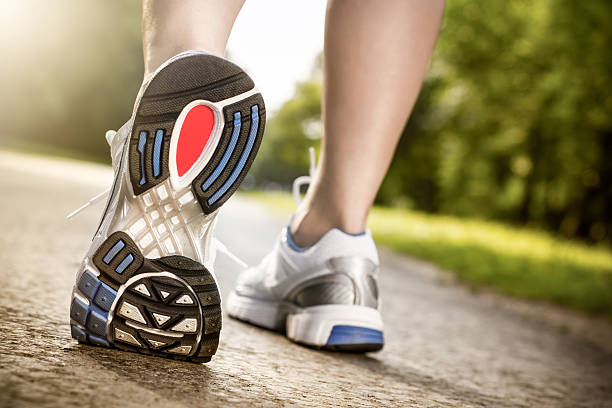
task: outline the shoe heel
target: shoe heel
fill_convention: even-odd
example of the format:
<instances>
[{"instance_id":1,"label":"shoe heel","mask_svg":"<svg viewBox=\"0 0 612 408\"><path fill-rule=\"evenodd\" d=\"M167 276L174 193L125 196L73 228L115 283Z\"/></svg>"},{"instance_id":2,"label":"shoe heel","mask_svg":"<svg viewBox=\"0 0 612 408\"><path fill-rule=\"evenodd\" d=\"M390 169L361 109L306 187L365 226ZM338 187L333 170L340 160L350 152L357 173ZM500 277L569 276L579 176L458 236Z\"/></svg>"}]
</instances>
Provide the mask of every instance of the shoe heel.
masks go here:
<instances>
[{"instance_id":1,"label":"shoe heel","mask_svg":"<svg viewBox=\"0 0 612 408\"><path fill-rule=\"evenodd\" d=\"M183 256L170 256L157 259L144 258L131 238L123 232L115 232L101 245L78 277L73 293L70 312L72 336L80 342L196 362L208 362L217 350L221 320L220 297L214 277L199 263Z\"/></svg>"},{"instance_id":2,"label":"shoe heel","mask_svg":"<svg viewBox=\"0 0 612 408\"><path fill-rule=\"evenodd\" d=\"M304 308L298 312L289 314L286 320L286 329L287 337L298 343L318 348L338 351L365 352L381 350L384 345L382 319L378 310L369 307L354 305L323 305Z\"/></svg>"},{"instance_id":3,"label":"shoe heel","mask_svg":"<svg viewBox=\"0 0 612 408\"><path fill-rule=\"evenodd\" d=\"M173 60L156 73L144 91L142 97L137 103L136 114L129 144L129 177L134 195L138 196L161 184L181 195L185 191L192 191L205 214L210 214L222 205L236 190L246 175L254 159L262 140L265 124L265 105L262 97L247 74L234 64L226 60L209 54L196 53Z\"/></svg>"}]
</instances>

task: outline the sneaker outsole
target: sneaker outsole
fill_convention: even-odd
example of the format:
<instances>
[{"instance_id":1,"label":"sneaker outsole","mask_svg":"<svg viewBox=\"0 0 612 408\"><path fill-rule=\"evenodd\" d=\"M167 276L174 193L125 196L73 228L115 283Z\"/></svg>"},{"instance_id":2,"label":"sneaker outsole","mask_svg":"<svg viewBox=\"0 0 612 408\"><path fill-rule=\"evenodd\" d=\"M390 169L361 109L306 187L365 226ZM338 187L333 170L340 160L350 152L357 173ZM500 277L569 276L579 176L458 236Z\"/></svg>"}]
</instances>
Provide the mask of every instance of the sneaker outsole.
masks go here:
<instances>
[{"instance_id":1,"label":"sneaker outsole","mask_svg":"<svg viewBox=\"0 0 612 408\"><path fill-rule=\"evenodd\" d=\"M354 353L363 353L379 351L385 346L380 313L377 309L356 305L324 305L302 308L287 302L278 302L254 298L237 294L234 290L230 295L226 303L228 315L233 318L252 325L285 334L291 341L310 348L321 350Z\"/></svg>"},{"instance_id":2,"label":"sneaker outsole","mask_svg":"<svg viewBox=\"0 0 612 408\"><path fill-rule=\"evenodd\" d=\"M215 56L201 54L175 61L167 66L154 77L144 93L138 106L130 140L130 179L135 195L140 195L169 178L170 144L175 124L184 108L194 101L221 102L246 93L254 89L253 81L236 65ZM222 111L223 132L214 153L203 170L192 180L191 189L205 214L211 213L221 206L236 190L246 175L258 150L263 136L265 121L265 106L260 93L254 93L224 107ZM179 76L182 80L176 83Z\"/></svg>"},{"instance_id":3,"label":"sneaker outsole","mask_svg":"<svg viewBox=\"0 0 612 408\"><path fill-rule=\"evenodd\" d=\"M89 252L77 277L70 309L72 337L80 342L193 362L208 362L217 350L221 325L220 294L213 274L193 259L203 259L197 232L190 226L195 217L212 214L234 193L246 175L260 145L265 125L265 106L251 79L238 67L227 60L203 53L187 53L173 59L155 74L138 100L125 155L111 192L111 196L97 234L107 238ZM173 167L172 151L176 146L185 116L194 105L210 106L215 112L215 126L205 140L214 139L215 143L207 154L200 153L189 172L181 178ZM119 221L112 221L110 227L103 221L119 209L116 194L124 194L128 203Z\"/></svg>"},{"instance_id":4,"label":"sneaker outsole","mask_svg":"<svg viewBox=\"0 0 612 408\"><path fill-rule=\"evenodd\" d=\"M320 347L321 349L331 351L337 351L355 353L360 353L377 351L383 349L384 343L383 334L381 330L376 330L364 327L345 325L335 325L330 334L326 345Z\"/></svg>"},{"instance_id":5,"label":"sneaker outsole","mask_svg":"<svg viewBox=\"0 0 612 408\"><path fill-rule=\"evenodd\" d=\"M94 255L93 264L78 277L77 285L80 295L74 297L71 305L70 316L73 322L71 329L73 336L80 342L109 347L114 346L120 349L197 362L208 362L217 350L221 325L221 313L219 292L214 277L200 264L183 256L170 256L157 259L147 259L140 254L135 244L128 235L122 232L114 232Z\"/></svg>"}]
</instances>

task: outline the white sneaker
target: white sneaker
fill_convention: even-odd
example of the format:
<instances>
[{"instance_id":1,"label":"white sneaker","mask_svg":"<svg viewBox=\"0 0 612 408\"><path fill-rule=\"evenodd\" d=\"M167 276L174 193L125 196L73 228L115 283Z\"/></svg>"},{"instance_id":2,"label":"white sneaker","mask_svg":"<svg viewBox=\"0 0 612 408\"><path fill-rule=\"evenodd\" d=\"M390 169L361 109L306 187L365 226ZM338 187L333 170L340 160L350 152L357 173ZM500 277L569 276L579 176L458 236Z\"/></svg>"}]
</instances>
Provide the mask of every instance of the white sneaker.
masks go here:
<instances>
[{"instance_id":1,"label":"white sneaker","mask_svg":"<svg viewBox=\"0 0 612 408\"><path fill-rule=\"evenodd\" d=\"M359 352L374 351L383 348L383 324L379 308L377 274L379 262L376 247L369 231L358 235L352 235L335 228L330 230L313 246L301 249L293 242L288 227L282 230L280 237L271 253L266 256L259 265L242 273L227 303L228 315L262 327L286 333L287 337L298 343L326 349Z\"/></svg>"},{"instance_id":2,"label":"white sneaker","mask_svg":"<svg viewBox=\"0 0 612 408\"><path fill-rule=\"evenodd\" d=\"M108 132L115 178L100 224L78 273L71 302L70 317L72 337L84 342L199 362L209 361L217 349L221 322L220 296L212 270L215 252L213 230L218 209L236 190L248 171L260 144L265 124L265 110L263 100L248 75L227 60L205 53L190 51L175 56L162 65L140 90L131 119L117 132Z\"/></svg>"}]
</instances>

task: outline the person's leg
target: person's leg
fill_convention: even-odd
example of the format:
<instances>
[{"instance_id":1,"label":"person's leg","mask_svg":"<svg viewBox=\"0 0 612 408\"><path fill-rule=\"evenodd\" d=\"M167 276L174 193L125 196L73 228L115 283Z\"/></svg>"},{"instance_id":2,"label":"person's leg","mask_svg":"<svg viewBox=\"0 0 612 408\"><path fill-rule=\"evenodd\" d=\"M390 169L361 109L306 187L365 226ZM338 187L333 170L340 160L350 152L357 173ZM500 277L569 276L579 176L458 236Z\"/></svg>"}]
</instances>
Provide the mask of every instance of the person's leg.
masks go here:
<instances>
[{"instance_id":1,"label":"person's leg","mask_svg":"<svg viewBox=\"0 0 612 408\"><path fill-rule=\"evenodd\" d=\"M145 78L156 70L164 61L181 52L189 50L205 51L218 56L224 56L226 44L235 20L245 0L143 0L143 48L145 67Z\"/></svg>"},{"instance_id":2,"label":"person's leg","mask_svg":"<svg viewBox=\"0 0 612 408\"><path fill-rule=\"evenodd\" d=\"M390 0L385 2L344 0L329 0L327 11L323 65L324 75L323 110L324 134L319 165L315 179L304 200L298 208L290 226L294 241L301 246L311 245L333 226L349 233L364 232L368 213L392 158L399 137L420 90L421 84L432 53L442 19L444 0Z\"/></svg>"},{"instance_id":3,"label":"person's leg","mask_svg":"<svg viewBox=\"0 0 612 408\"><path fill-rule=\"evenodd\" d=\"M217 351L221 319L220 295L214 275L215 244L214 231L219 208L232 196L244 179L259 148L265 127L265 105L251 78L238 66L223 58L227 39L243 0L206 1L176 0L151 1L144 2L143 44L147 72L129 120L116 131L107 132L115 177L102 218L85 257L79 268L70 303L71 335L80 342L202 363L208 362Z\"/></svg>"}]
</instances>

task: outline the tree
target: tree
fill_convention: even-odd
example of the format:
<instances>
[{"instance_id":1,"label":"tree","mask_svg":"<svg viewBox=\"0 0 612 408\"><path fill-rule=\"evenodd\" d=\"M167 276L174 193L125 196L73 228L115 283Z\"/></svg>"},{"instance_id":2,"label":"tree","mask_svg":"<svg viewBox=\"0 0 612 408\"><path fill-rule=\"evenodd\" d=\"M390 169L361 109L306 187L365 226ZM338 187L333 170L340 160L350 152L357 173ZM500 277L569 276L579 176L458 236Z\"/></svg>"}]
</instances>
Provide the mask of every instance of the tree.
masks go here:
<instances>
[{"instance_id":1,"label":"tree","mask_svg":"<svg viewBox=\"0 0 612 408\"><path fill-rule=\"evenodd\" d=\"M536 2L521 0L480 3L467 0L447 2L445 20L431 67L414 110L407 124L387 176L376 199L379 204L405 206L427 211L501 220L555 230L565 235L585 237L594 241L604 241L612 232L612 218L608 209L612 207L612 131L612 60L609 56L609 46L612 42L612 3L605 0L574 2L567 0L544 0ZM271 120L264 145L267 150L256 170L261 178L286 184L307 169L306 145L311 144L304 131L319 118L320 81L314 79L298 86L295 97Z\"/></svg>"}]
</instances>

